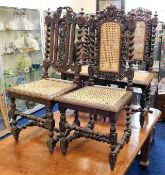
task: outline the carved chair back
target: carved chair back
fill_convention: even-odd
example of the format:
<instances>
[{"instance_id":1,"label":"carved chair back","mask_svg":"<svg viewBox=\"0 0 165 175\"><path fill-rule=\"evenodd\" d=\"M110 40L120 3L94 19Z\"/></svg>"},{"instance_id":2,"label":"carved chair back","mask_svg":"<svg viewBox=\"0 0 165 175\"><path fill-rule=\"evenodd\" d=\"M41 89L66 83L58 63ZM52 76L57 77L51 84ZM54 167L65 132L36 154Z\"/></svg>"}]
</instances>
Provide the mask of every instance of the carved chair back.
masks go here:
<instances>
[{"instance_id":1,"label":"carved chair back","mask_svg":"<svg viewBox=\"0 0 165 175\"><path fill-rule=\"evenodd\" d=\"M89 82L91 82L92 84L93 78L91 77L95 77L107 80L113 80L122 79L126 76L129 80L129 84L131 86L134 73L132 66L132 61L134 49L134 31L136 26L134 13L130 14L129 18L125 15L124 11L118 9L114 6L112 4L109 8L108 6L107 9L96 15L91 15L88 23L89 27L90 48L89 65L89 71L88 69L89 77ZM129 69L126 68L126 62L127 58L129 61Z\"/></svg>"},{"instance_id":2,"label":"carved chair back","mask_svg":"<svg viewBox=\"0 0 165 175\"><path fill-rule=\"evenodd\" d=\"M80 64L78 63L74 63L73 56L73 52L75 40L75 33L77 25L78 27L78 42L80 43L81 39L81 29L84 24L85 20L83 16L83 12L78 15L69 7L59 7L52 15L49 11L45 19L46 33L45 53L44 68L44 78L48 78L48 71L49 67L53 67L56 71L63 72L68 71L66 70L71 69L77 73L78 74L81 70ZM78 49L81 49L82 46L79 43ZM79 50L77 55L78 57L79 55Z\"/></svg>"},{"instance_id":3,"label":"carved chair back","mask_svg":"<svg viewBox=\"0 0 165 175\"><path fill-rule=\"evenodd\" d=\"M157 13L152 20L152 12L150 11L139 7L139 8L134 9L129 12L128 11L128 15L132 13L133 11L136 15L136 19L137 19L136 23L135 36L135 42L134 49L135 47L134 54L134 63L137 64L146 63L146 70L149 70L149 66L151 70L151 66L152 67L151 63L153 59L153 55L154 49L155 40L156 34L155 36L156 31L157 21Z\"/></svg>"}]
</instances>

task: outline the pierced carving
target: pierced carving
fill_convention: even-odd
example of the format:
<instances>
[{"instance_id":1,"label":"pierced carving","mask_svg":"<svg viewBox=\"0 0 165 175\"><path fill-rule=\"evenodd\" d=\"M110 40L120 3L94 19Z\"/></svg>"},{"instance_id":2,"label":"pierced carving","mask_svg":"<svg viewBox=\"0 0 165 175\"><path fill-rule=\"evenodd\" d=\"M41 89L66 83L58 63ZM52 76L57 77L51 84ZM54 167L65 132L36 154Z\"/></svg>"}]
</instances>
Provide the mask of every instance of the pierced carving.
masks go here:
<instances>
[{"instance_id":1,"label":"pierced carving","mask_svg":"<svg viewBox=\"0 0 165 175\"><path fill-rule=\"evenodd\" d=\"M46 42L44 67L45 69L44 77L47 78L48 76L48 68L51 66L55 69L60 72L64 72L68 70L69 69L74 69L75 64L73 64L73 50L75 38L75 32L76 24L80 24L78 25L82 27L83 25L82 19L76 17L76 15L70 7L59 7L52 15L49 11L45 21L46 19L45 25L46 23ZM66 10L66 14L62 14L63 10Z\"/></svg>"},{"instance_id":2,"label":"pierced carving","mask_svg":"<svg viewBox=\"0 0 165 175\"><path fill-rule=\"evenodd\" d=\"M57 57L58 57L56 62L56 66L60 68L60 69L64 67L67 61L66 59L65 61L65 48L66 50L65 46L66 42L66 36L67 38L66 33L66 28L67 30L66 22L62 20L60 22L59 20L59 25L58 38L59 42L58 40L58 52Z\"/></svg>"}]
</instances>

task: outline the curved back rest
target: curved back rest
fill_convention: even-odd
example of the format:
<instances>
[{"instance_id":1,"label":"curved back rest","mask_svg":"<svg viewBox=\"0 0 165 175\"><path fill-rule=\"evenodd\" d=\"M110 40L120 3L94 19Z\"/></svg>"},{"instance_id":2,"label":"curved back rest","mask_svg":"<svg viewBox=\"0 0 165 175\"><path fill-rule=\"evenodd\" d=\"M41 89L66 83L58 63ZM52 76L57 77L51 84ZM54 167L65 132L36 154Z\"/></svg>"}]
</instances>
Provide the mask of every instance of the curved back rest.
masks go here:
<instances>
[{"instance_id":1,"label":"curved back rest","mask_svg":"<svg viewBox=\"0 0 165 175\"><path fill-rule=\"evenodd\" d=\"M121 46L121 28L120 23L115 21L109 22L104 22L103 23L100 28L100 54L99 67L99 71L104 72L106 72L119 73L120 65Z\"/></svg>"},{"instance_id":2,"label":"curved back rest","mask_svg":"<svg viewBox=\"0 0 165 175\"><path fill-rule=\"evenodd\" d=\"M97 76L98 78L109 79L121 79L128 76L126 65L126 61L128 58L131 60L133 56L134 35L135 25L135 19L133 14L128 18L124 13L124 11L118 9L114 6L112 4L109 8L108 6L107 9L97 15L91 15L89 22L89 27L90 33L89 31L90 41L90 57L89 74L92 78L92 76ZM131 69L132 73L133 75L133 69Z\"/></svg>"},{"instance_id":3,"label":"curved back rest","mask_svg":"<svg viewBox=\"0 0 165 175\"><path fill-rule=\"evenodd\" d=\"M77 64L75 62L74 64L73 56L73 52L75 40L75 38L76 24L79 28L78 35L78 42L80 42L82 36L80 35L81 33L81 29L84 22L83 13L80 13L80 14L76 16L76 15L70 7L59 7L52 15L50 11L48 14L45 19L46 31L45 55L44 66L45 74L44 72L44 77L47 78L48 76L48 68L51 66L56 70L60 72L64 72L68 70L69 69L73 69L73 70L77 68Z\"/></svg>"},{"instance_id":4,"label":"curved back rest","mask_svg":"<svg viewBox=\"0 0 165 175\"><path fill-rule=\"evenodd\" d=\"M135 37L135 43L134 47L135 45L134 56L135 60L140 61L144 60L145 58L145 49L147 48L146 45L147 44L146 41L146 25L145 21L140 21L140 20L136 22Z\"/></svg>"},{"instance_id":5,"label":"curved back rest","mask_svg":"<svg viewBox=\"0 0 165 175\"><path fill-rule=\"evenodd\" d=\"M134 54L134 63L141 64L142 62L146 62L144 63L149 64L150 60L150 55L152 54L151 47L155 42L152 41L156 39L153 38L153 31L155 27L154 23L153 23L155 16L152 20L152 12L146 9L140 8L141 7L134 9L129 12L128 15L133 12L135 13L137 21L136 20L135 38L134 37L135 42L134 49L135 47ZM153 60L153 57L152 58Z\"/></svg>"}]
</instances>

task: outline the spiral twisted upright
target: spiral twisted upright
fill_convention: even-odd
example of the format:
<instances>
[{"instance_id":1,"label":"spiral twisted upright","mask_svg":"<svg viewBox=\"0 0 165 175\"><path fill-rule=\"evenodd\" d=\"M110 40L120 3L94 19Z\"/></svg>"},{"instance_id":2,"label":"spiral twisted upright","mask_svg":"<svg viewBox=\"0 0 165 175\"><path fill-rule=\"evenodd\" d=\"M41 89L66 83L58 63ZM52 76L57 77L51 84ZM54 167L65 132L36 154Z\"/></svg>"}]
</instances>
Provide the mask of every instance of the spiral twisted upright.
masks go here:
<instances>
[{"instance_id":1,"label":"spiral twisted upright","mask_svg":"<svg viewBox=\"0 0 165 175\"><path fill-rule=\"evenodd\" d=\"M91 64L94 60L95 52L95 29L94 24L90 26L90 58ZM95 15L92 14L91 17L91 23L93 23L95 19L94 20Z\"/></svg>"},{"instance_id":2,"label":"spiral twisted upright","mask_svg":"<svg viewBox=\"0 0 165 175\"><path fill-rule=\"evenodd\" d=\"M48 68L50 67L49 63L50 49L50 44L51 28L51 21L50 23L51 19L51 12L49 11L48 10L47 15L45 18L46 31L46 35L45 40L46 40L45 45L45 59L43 64L44 68L44 73L43 78L47 78L49 77L48 74Z\"/></svg>"},{"instance_id":3,"label":"spiral twisted upright","mask_svg":"<svg viewBox=\"0 0 165 175\"><path fill-rule=\"evenodd\" d=\"M79 29L78 30L77 41L78 39L77 44L77 51L76 55L77 61L78 62L82 60L82 52L81 52L83 47L82 40L83 34L83 30L85 19L83 9L82 10L79 14L79 16L77 20L79 21L77 22L78 24Z\"/></svg>"},{"instance_id":4,"label":"spiral twisted upright","mask_svg":"<svg viewBox=\"0 0 165 175\"><path fill-rule=\"evenodd\" d=\"M94 85L94 77L93 79L94 75L94 66L93 66L95 58L94 59L95 55L95 37L96 39L95 34L95 15L93 14L90 15L89 26L90 26L89 28L90 44L90 48L89 63L89 69L88 67L89 71L88 69L89 77L89 85Z\"/></svg>"},{"instance_id":5,"label":"spiral twisted upright","mask_svg":"<svg viewBox=\"0 0 165 175\"><path fill-rule=\"evenodd\" d=\"M132 12L131 14L130 12L129 22L128 20L129 36L129 42L128 57L129 60L128 61L129 68L128 69L128 84L127 89L131 91L133 90L132 87L132 83L134 74L133 65L134 50L134 46L135 40L134 42L135 33L136 23L135 18L136 16L134 12Z\"/></svg>"},{"instance_id":6,"label":"spiral twisted upright","mask_svg":"<svg viewBox=\"0 0 165 175\"><path fill-rule=\"evenodd\" d=\"M129 46L128 55L129 59L128 64L129 64L128 73L128 81L127 90L134 92L133 91L133 87L132 89L133 82L134 72L133 65L134 49L134 42L135 32L136 24L135 15L136 17L135 13L131 12L133 13L130 13L129 22L128 21L129 35ZM128 143L131 135L130 122L131 124L131 100L130 100L127 106L126 111L126 128L124 132L124 137L123 137L126 142Z\"/></svg>"},{"instance_id":7,"label":"spiral twisted upright","mask_svg":"<svg viewBox=\"0 0 165 175\"><path fill-rule=\"evenodd\" d=\"M153 65L153 60L154 50L156 38L156 29L158 22L158 20L157 15L158 17L157 13L155 13L154 18L152 20L152 29L151 44L150 54L149 63L149 70L151 73Z\"/></svg>"},{"instance_id":8,"label":"spiral twisted upright","mask_svg":"<svg viewBox=\"0 0 165 175\"><path fill-rule=\"evenodd\" d=\"M89 29L88 22L86 22L86 25L84 27L84 34L85 32L84 37L85 35L84 40L84 50L83 63L85 66L88 62L89 56L89 48L90 50L89 43ZM87 19L88 21L88 16Z\"/></svg>"}]
</instances>

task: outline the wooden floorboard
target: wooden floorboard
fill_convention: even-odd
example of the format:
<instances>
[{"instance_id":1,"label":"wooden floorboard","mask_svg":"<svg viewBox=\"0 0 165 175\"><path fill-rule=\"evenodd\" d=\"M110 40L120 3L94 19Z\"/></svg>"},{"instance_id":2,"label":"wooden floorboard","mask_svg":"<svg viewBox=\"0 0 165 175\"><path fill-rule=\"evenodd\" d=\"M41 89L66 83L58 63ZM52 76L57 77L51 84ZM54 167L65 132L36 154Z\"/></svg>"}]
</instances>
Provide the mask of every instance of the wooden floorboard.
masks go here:
<instances>
[{"instance_id":1,"label":"wooden floorboard","mask_svg":"<svg viewBox=\"0 0 165 175\"><path fill-rule=\"evenodd\" d=\"M37 127L29 128L21 132L19 142L16 144L12 136L5 139L0 142L0 175L112 175L121 175L125 173L129 167L136 156L141 146L144 142L151 130L155 125L161 113L157 110L153 109L153 114L148 114L144 129L140 129L139 120L139 114L134 115L132 118L132 134L130 142L123 148L119 154L115 170L112 173L110 170L108 160L109 148L108 144L98 142L83 138L73 141L69 146L67 155L65 156L62 155L60 149L59 142L56 147L53 155L49 154L46 143L47 139L48 132L46 130ZM96 129L97 129L103 132L109 132L109 124L102 121L101 117L96 123ZM123 124L124 122L123 115L121 115L118 130L118 135L121 136L123 129ZM87 122L87 115L81 112L81 120L84 126ZM59 118L59 114L57 111L55 114L56 124L58 124ZM68 117L69 121L71 121L73 117Z\"/></svg>"}]
</instances>

